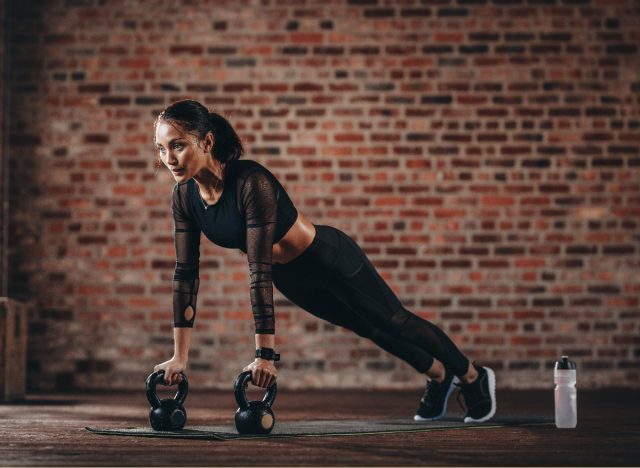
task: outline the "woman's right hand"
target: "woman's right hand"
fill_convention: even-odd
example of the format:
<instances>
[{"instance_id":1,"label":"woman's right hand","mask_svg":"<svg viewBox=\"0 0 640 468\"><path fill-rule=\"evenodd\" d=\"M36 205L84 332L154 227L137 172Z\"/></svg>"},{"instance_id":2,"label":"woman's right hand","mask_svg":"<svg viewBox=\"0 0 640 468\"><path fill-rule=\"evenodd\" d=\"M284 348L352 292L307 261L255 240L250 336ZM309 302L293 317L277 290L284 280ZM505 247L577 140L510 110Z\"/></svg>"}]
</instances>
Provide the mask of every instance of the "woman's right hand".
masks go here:
<instances>
[{"instance_id":1,"label":"woman's right hand","mask_svg":"<svg viewBox=\"0 0 640 468\"><path fill-rule=\"evenodd\" d=\"M155 366L153 372L164 371L164 385L174 385L179 383L183 380L179 372L183 372L186 368L187 364L186 360L179 359L174 356L173 358Z\"/></svg>"}]
</instances>

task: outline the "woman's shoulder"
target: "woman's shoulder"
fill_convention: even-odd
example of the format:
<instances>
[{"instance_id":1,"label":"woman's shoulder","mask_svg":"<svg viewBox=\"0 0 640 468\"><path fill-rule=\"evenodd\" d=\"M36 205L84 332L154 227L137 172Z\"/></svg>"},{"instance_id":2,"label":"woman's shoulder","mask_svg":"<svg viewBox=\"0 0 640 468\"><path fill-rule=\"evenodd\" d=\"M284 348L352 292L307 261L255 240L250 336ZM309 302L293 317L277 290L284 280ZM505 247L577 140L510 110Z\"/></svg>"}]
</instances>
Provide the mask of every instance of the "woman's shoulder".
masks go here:
<instances>
[{"instance_id":1,"label":"woman's shoulder","mask_svg":"<svg viewBox=\"0 0 640 468\"><path fill-rule=\"evenodd\" d=\"M262 193L260 194L277 193L281 191L282 187L278 180L265 165L253 160L246 159L244 160L236 160L235 175L237 182L236 188L239 199L244 199L251 194Z\"/></svg>"},{"instance_id":2,"label":"woman's shoulder","mask_svg":"<svg viewBox=\"0 0 640 468\"><path fill-rule=\"evenodd\" d=\"M186 181L180 182L175 183L173 189L173 199L178 198L184 200L186 200L188 196L190 186L194 184L195 182L193 178L191 178Z\"/></svg>"},{"instance_id":3,"label":"woman's shoulder","mask_svg":"<svg viewBox=\"0 0 640 468\"><path fill-rule=\"evenodd\" d=\"M177 193L185 193L192 180L193 179L189 179L186 181L181 182L177 182L174 184L173 191L174 195Z\"/></svg>"},{"instance_id":4,"label":"woman's shoulder","mask_svg":"<svg viewBox=\"0 0 640 468\"><path fill-rule=\"evenodd\" d=\"M250 159L236 159L226 164L232 170L240 174L245 173L247 170L261 168L267 169L263 165L254 160Z\"/></svg>"},{"instance_id":5,"label":"woman's shoulder","mask_svg":"<svg viewBox=\"0 0 640 468\"><path fill-rule=\"evenodd\" d=\"M232 162L232 172L240 179L246 179L253 174L255 175L260 174L265 175L270 178L274 178L273 174L271 173L267 167L258 162L254 160L248 159L239 159Z\"/></svg>"}]
</instances>

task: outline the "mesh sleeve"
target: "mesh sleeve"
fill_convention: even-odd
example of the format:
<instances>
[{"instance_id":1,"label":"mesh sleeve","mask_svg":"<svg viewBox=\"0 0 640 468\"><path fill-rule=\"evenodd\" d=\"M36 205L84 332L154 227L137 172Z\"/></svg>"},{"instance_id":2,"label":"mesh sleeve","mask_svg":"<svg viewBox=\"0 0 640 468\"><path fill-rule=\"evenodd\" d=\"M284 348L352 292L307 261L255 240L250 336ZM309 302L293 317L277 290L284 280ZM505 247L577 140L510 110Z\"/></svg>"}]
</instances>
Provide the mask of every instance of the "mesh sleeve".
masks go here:
<instances>
[{"instance_id":1,"label":"mesh sleeve","mask_svg":"<svg viewBox=\"0 0 640 468\"><path fill-rule=\"evenodd\" d=\"M272 267L272 249L276 226L277 212L277 189L267 173L260 171L252 171L244 180L241 191L241 198L246 218L246 240L250 282L250 295L255 324L256 334L275 334L275 324L273 300Z\"/></svg>"},{"instance_id":2,"label":"mesh sleeve","mask_svg":"<svg viewBox=\"0 0 640 468\"><path fill-rule=\"evenodd\" d=\"M195 320L197 294L199 286L199 264L200 228L187 214L186 199L186 194L181 194L180 185L175 186L172 205L174 220L174 237L176 256L176 263L173 281L173 302L174 326L181 328L192 328Z\"/></svg>"}]
</instances>

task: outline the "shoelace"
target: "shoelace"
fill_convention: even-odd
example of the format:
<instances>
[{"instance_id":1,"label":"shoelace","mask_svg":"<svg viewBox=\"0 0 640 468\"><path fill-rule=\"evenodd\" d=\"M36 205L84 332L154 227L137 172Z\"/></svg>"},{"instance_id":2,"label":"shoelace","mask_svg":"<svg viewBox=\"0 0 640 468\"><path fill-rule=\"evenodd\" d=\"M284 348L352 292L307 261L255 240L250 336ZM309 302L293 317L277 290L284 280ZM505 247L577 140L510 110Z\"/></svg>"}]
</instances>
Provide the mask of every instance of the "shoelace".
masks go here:
<instances>
[{"instance_id":1,"label":"shoelace","mask_svg":"<svg viewBox=\"0 0 640 468\"><path fill-rule=\"evenodd\" d=\"M471 407L475 407L478 403L477 401L470 407L466 406L466 399L464 405L460 400L460 396L462 393L462 384L455 384L456 386L460 388L460 390L457 395L456 398L459 404L465 412L469 410ZM476 382L475 381L470 384L468 385L474 385L472 384Z\"/></svg>"},{"instance_id":2,"label":"shoelace","mask_svg":"<svg viewBox=\"0 0 640 468\"><path fill-rule=\"evenodd\" d=\"M439 400L443 391L446 391L443 384L441 384L433 380L432 380L427 383L427 388L423 396L422 400L425 406L429 407L433 406L432 402L435 400Z\"/></svg>"}]
</instances>

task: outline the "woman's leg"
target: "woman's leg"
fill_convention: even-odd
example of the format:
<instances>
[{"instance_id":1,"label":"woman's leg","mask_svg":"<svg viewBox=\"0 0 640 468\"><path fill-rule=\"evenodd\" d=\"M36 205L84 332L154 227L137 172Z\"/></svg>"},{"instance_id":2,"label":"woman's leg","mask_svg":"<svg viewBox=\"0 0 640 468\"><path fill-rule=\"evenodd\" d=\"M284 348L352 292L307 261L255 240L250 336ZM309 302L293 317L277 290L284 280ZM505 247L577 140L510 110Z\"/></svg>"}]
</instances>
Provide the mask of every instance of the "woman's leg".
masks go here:
<instances>
[{"instance_id":1,"label":"woman's leg","mask_svg":"<svg viewBox=\"0 0 640 468\"><path fill-rule=\"evenodd\" d=\"M273 283L285 296L304 309L323 319L351 330L374 341L386 350L406 361L421 372L427 372L436 378L440 377L441 367L433 360L434 356L456 375L464 376L469 371L469 361L439 328L405 309L393 292L380 276L359 246L343 232L330 226L316 225L316 236L313 242L301 256L284 265L273 265Z\"/></svg>"},{"instance_id":2,"label":"woman's leg","mask_svg":"<svg viewBox=\"0 0 640 468\"><path fill-rule=\"evenodd\" d=\"M463 383L473 382L482 373L478 383L463 385L463 395L471 401L473 395L476 410L468 412L465 422L485 421L495 413L495 378L491 369L474 367L444 332L432 323L417 316L406 309L376 270L360 247L347 234L330 226L316 225L316 235L312 244L299 257L284 265L274 265L274 283L281 292L296 304L321 318L354 331L360 335L371 339L384 349L401 358L420 371L444 381L437 393L429 390L438 386L431 382L422 400L436 408L427 418L436 419L441 417L446 407L446 402L456 381L454 375L458 376Z\"/></svg>"},{"instance_id":3,"label":"woman's leg","mask_svg":"<svg viewBox=\"0 0 640 468\"><path fill-rule=\"evenodd\" d=\"M273 282L277 289L286 297L295 304L319 318L333 324L350 330L362 337L370 339L383 349L393 354L408 363L419 372L426 373L433 367L434 360L431 355L416 345L399 339L377 328L374 324L363 317L338 295L331 290L322 285L327 283L328 278L312 274L308 271L297 269L284 265L274 265L273 274Z\"/></svg>"},{"instance_id":4,"label":"woman's leg","mask_svg":"<svg viewBox=\"0 0 640 468\"><path fill-rule=\"evenodd\" d=\"M377 327L402 340L415 344L433 356L449 370L461 378L468 378L469 361L445 333L434 324L414 314L405 308L395 294L376 270L362 249L345 233L336 229L340 252L331 268L335 280L333 288L358 312L377 325Z\"/></svg>"}]
</instances>

